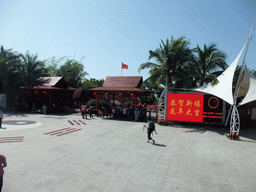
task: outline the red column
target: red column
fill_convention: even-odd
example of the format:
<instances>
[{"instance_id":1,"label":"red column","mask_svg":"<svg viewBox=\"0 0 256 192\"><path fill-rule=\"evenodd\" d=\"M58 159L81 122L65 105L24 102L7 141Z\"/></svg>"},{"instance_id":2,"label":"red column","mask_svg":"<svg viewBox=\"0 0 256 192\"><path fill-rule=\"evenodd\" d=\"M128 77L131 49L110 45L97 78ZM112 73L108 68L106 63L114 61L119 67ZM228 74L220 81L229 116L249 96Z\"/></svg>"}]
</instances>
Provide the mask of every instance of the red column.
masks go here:
<instances>
[{"instance_id":1,"label":"red column","mask_svg":"<svg viewBox=\"0 0 256 192\"><path fill-rule=\"evenodd\" d=\"M97 98L96 108L97 106L97 117L99 117L99 95Z\"/></svg>"},{"instance_id":2,"label":"red column","mask_svg":"<svg viewBox=\"0 0 256 192\"><path fill-rule=\"evenodd\" d=\"M51 113L52 109L52 93L50 93L49 96L49 110Z\"/></svg>"}]
</instances>

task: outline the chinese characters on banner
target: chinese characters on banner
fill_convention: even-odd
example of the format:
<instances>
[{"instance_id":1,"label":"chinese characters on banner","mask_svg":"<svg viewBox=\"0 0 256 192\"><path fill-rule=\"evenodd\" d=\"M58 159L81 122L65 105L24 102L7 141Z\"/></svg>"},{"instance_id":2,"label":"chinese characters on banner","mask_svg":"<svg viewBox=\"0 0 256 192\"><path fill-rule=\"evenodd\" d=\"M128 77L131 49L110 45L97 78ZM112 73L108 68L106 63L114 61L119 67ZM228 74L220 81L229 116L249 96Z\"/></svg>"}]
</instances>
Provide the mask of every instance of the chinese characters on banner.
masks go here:
<instances>
[{"instance_id":1,"label":"chinese characters on banner","mask_svg":"<svg viewBox=\"0 0 256 192\"><path fill-rule=\"evenodd\" d=\"M182 94L168 93L167 96L167 105L166 116L166 120L177 121L182 121L199 122L203 122L203 118L204 100L204 95L202 94Z\"/></svg>"}]
</instances>

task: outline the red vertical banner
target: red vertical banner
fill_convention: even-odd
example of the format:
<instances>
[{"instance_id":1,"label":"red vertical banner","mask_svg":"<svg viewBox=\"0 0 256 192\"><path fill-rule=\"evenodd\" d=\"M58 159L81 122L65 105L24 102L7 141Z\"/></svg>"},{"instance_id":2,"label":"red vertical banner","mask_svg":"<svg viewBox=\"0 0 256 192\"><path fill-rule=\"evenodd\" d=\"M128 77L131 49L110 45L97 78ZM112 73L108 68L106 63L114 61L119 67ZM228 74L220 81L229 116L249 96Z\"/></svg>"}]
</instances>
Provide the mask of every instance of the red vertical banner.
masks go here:
<instances>
[{"instance_id":1,"label":"red vertical banner","mask_svg":"<svg viewBox=\"0 0 256 192\"><path fill-rule=\"evenodd\" d=\"M203 118L204 100L204 95L202 94L190 94L168 93L167 95L167 99L166 120L177 121L201 122L203 122Z\"/></svg>"}]
</instances>

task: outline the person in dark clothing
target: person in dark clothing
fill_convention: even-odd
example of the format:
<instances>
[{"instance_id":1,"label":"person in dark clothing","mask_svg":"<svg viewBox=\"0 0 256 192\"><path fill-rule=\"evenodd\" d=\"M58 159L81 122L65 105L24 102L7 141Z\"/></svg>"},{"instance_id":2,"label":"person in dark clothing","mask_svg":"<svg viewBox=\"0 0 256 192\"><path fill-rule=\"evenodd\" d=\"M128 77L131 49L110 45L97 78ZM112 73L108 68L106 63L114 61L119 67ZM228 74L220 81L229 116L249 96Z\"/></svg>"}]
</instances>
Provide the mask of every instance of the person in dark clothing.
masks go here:
<instances>
[{"instance_id":1,"label":"person in dark clothing","mask_svg":"<svg viewBox=\"0 0 256 192\"><path fill-rule=\"evenodd\" d=\"M155 129L155 125L153 121L151 121L148 117L147 121L148 123L147 127L145 124L143 129L144 131L144 128L147 128L147 132L148 140L147 142L149 143L151 139L154 145L155 141L155 140L152 139L151 135L153 132L154 130L157 135L157 133Z\"/></svg>"},{"instance_id":2,"label":"person in dark clothing","mask_svg":"<svg viewBox=\"0 0 256 192\"><path fill-rule=\"evenodd\" d=\"M87 120L87 110L88 110L86 105L82 105L81 108L82 117L84 120L84 114L86 117Z\"/></svg>"},{"instance_id":3,"label":"person in dark clothing","mask_svg":"<svg viewBox=\"0 0 256 192\"><path fill-rule=\"evenodd\" d=\"M0 108L0 128L2 128L2 125L3 113Z\"/></svg>"},{"instance_id":4,"label":"person in dark clothing","mask_svg":"<svg viewBox=\"0 0 256 192\"><path fill-rule=\"evenodd\" d=\"M4 155L0 154L0 192L2 191L3 182L4 168L7 167L7 163L6 158Z\"/></svg>"},{"instance_id":5,"label":"person in dark clothing","mask_svg":"<svg viewBox=\"0 0 256 192\"><path fill-rule=\"evenodd\" d=\"M90 105L89 110L90 119L93 118L92 109L92 105L91 107Z\"/></svg>"}]
</instances>

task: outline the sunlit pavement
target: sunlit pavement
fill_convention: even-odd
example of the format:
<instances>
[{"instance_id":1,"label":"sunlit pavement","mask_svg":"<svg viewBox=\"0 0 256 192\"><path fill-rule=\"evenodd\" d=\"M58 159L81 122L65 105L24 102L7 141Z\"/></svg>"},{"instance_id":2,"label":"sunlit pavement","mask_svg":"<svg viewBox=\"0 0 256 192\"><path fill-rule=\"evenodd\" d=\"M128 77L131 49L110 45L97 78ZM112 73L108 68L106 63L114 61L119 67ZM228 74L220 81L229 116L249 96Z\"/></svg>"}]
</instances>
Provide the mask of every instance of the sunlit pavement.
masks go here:
<instances>
[{"instance_id":1,"label":"sunlit pavement","mask_svg":"<svg viewBox=\"0 0 256 192\"><path fill-rule=\"evenodd\" d=\"M62 115L20 114L13 114L4 118L3 123L3 129L0 129L0 152L6 156L8 165L5 169L3 192L46 192L51 191L58 192L113 191L190 191L256 191L256 141L250 137L241 137L241 141L228 140L225 135L229 131L220 129L170 127L156 125L158 134L152 136L156 141L155 145L147 143L146 132L142 130L145 123L137 122L111 120L99 118L89 119L82 119L80 114ZM250 131L256 134L254 130L245 130Z\"/></svg>"}]
</instances>

